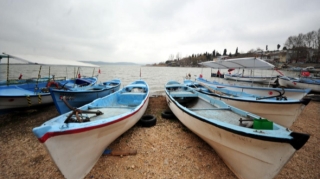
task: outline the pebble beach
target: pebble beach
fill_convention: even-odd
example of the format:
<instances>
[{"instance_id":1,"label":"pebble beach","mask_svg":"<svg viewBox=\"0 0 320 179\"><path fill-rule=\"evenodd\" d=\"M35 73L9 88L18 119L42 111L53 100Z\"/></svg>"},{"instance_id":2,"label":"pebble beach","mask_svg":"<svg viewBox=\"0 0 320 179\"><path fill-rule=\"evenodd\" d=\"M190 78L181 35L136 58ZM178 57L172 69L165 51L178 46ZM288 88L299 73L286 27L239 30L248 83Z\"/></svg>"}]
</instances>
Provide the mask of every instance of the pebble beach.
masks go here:
<instances>
[{"instance_id":1,"label":"pebble beach","mask_svg":"<svg viewBox=\"0 0 320 179\"><path fill-rule=\"evenodd\" d=\"M137 155L120 156L102 155L91 171L87 174L86 179L113 179L164 178L193 178L197 179L220 178L225 178L230 179L237 178L225 164L213 149L202 140L185 127L178 119L166 119L161 117L161 113L168 108L164 96L158 95L150 97L149 105L145 113L154 115L157 119L157 125L147 128L137 124L113 142L108 148L112 150L123 150L132 149L137 150ZM64 177L51 159L45 148L32 133L33 128L58 115L54 105L53 104L48 106L11 113L0 116L0 178L7 179L15 178L24 179L39 178L44 179L48 178L63 179ZM296 153L275 178L278 179L291 179L295 178L304 179L313 179L320 178L320 101L311 101L306 107L290 130L310 134L310 138L306 144Z\"/></svg>"}]
</instances>

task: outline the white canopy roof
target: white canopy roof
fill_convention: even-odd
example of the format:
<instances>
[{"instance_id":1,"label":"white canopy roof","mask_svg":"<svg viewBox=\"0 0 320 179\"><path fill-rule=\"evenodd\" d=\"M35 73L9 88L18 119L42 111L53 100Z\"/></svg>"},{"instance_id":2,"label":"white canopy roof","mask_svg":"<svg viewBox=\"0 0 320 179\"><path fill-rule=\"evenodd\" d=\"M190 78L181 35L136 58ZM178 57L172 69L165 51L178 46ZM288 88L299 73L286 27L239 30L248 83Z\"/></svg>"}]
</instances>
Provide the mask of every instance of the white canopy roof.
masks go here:
<instances>
[{"instance_id":1,"label":"white canopy roof","mask_svg":"<svg viewBox=\"0 0 320 179\"><path fill-rule=\"evenodd\" d=\"M74 61L62 59L58 59L50 57L42 56L38 56L24 55L14 56L7 54L1 54L0 57L2 57L2 59L0 62L0 64L6 64L7 62L7 58L9 55L9 63L12 64L32 64L36 65L55 66L63 66L82 67L100 67L97 65L92 64L88 63L85 63L77 61Z\"/></svg>"},{"instance_id":2,"label":"white canopy roof","mask_svg":"<svg viewBox=\"0 0 320 179\"><path fill-rule=\"evenodd\" d=\"M198 64L216 69L235 69L239 68L254 69L273 69L274 67L275 66L261 59L253 57L248 57L246 58L240 58L224 60L213 61L209 61L200 63Z\"/></svg>"}]
</instances>

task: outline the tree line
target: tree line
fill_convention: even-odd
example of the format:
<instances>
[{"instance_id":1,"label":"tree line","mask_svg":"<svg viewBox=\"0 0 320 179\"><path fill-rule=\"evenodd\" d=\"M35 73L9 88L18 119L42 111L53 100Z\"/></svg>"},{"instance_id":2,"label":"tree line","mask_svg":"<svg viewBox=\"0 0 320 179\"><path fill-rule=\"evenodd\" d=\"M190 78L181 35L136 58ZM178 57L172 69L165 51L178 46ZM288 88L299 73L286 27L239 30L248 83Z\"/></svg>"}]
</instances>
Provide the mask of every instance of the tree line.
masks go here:
<instances>
[{"instance_id":1,"label":"tree line","mask_svg":"<svg viewBox=\"0 0 320 179\"><path fill-rule=\"evenodd\" d=\"M254 49L249 50L246 54L242 54L238 53L238 47L237 47L234 53L229 52L228 54L227 49L224 49L223 54L221 54L215 50L213 50L211 54L207 52L200 54L194 54L190 55L187 57L182 58L180 53L177 53L175 57L172 53L168 59L165 63L167 65L169 64L175 66L197 66L199 62L208 61L220 56L227 56L231 58L234 57L242 57L247 56L250 54L259 53L263 53L264 51L264 50L258 47L256 50ZM316 31L311 31L305 34L301 33L296 36L289 36L287 40L285 42L283 46L282 50L292 49L292 50L296 49L300 51L307 48L316 49L317 51L316 56L317 54L317 58L320 58L320 28ZM278 52L281 46L282 45L278 44L276 45ZM270 51L268 49L268 45L267 44L265 50L266 52Z\"/></svg>"},{"instance_id":2,"label":"tree line","mask_svg":"<svg viewBox=\"0 0 320 179\"><path fill-rule=\"evenodd\" d=\"M319 27L318 31L311 31L305 34L301 33L296 36L291 36L286 40L285 44L284 44L287 49L293 49L297 47L304 47L316 49L320 50L320 29Z\"/></svg>"}]
</instances>

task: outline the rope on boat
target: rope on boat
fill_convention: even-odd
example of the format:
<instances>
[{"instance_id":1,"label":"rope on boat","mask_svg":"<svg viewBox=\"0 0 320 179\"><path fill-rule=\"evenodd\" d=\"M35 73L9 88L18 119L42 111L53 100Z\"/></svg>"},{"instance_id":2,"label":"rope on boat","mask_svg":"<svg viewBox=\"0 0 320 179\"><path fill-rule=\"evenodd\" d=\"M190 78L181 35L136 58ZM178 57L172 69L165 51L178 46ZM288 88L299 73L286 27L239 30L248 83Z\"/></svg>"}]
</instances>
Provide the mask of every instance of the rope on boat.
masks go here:
<instances>
[{"instance_id":1,"label":"rope on boat","mask_svg":"<svg viewBox=\"0 0 320 179\"><path fill-rule=\"evenodd\" d=\"M96 114L98 117L98 115L102 115L103 113L100 111L99 110L95 111L83 110L73 107L66 101L66 97L64 95L62 98L63 101L70 110L72 110L72 113L70 113L65 121L65 123L67 123L71 121L72 121L71 118L74 114L76 117L77 121L81 123L82 122L86 122L91 120L87 117L82 116L82 114Z\"/></svg>"},{"instance_id":2,"label":"rope on boat","mask_svg":"<svg viewBox=\"0 0 320 179\"><path fill-rule=\"evenodd\" d=\"M38 103L41 104L42 102L42 98L40 94L38 94Z\"/></svg>"},{"instance_id":3,"label":"rope on boat","mask_svg":"<svg viewBox=\"0 0 320 179\"><path fill-rule=\"evenodd\" d=\"M7 85L9 85L9 54L7 57Z\"/></svg>"},{"instance_id":4,"label":"rope on boat","mask_svg":"<svg viewBox=\"0 0 320 179\"><path fill-rule=\"evenodd\" d=\"M199 82L198 82L200 85L206 88L211 92L218 95L222 96L225 94L223 92L216 90L214 90L208 86L203 83Z\"/></svg>"},{"instance_id":5,"label":"rope on boat","mask_svg":"<svg viewBox=\"0 0 320 179\"><path fill-rule=\"evenodd\" d=\"M42 65L40 65L40 67L37 80L35 88L35 91L39 90L38 89L38 82L41 75L40 76Z\"/></svg>"},{"instance_id":6,"label":"rope on boat","mask_svg":"<svg viewBox=\"0 0 320 179\"><path fill-rule=\"evenodd\" d=\"M287 98L288 97L284 96L285 92L284 88L281 88L282 90L283 91L273 90L279 93L279 95L270 96L266 97L256 97L256 100L267 99L274 98L274 97L278 100L287 100Z\"/></svg>"},{"instance_id":7,"label":"rope on boat","mask_svg":"<svg viewBox=\"0 0 320 179\"><path fill-rule=\"evenodd\" d=\"M29 106L33 105L31 103L30 96L28 94L26 97L28 103L28 107Z\"/></svg>"}]
</instances>

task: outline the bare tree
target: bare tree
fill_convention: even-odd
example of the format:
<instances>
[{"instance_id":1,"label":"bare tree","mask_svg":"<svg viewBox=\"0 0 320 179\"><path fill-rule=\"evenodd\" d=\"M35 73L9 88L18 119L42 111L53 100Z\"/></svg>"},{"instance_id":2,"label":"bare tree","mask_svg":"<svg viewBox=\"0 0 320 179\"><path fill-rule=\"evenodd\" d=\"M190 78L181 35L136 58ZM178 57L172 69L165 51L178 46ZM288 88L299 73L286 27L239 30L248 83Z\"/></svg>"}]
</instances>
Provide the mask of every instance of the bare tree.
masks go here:
<instances>
[{"instance_id":1,"label":"bare tree","mask_svg":"<svg viewBox=\"0 0 320 179\"><path fill-rule=\"evenodd\" d=\"M170 56L169 54L169 59L167 60L173 61L174 59L174 55L172 53Z\"/></svg>"},{"instance_id":2,"label":"bare tree","mask_svg":"<svg viewBox=\"0 0 320 179\"><path fill-rule=\"evenodd\" d=\"M305 40L307 48L308 47L312 47L312 40L314 31L310 31L312 32L308 32L305 36Z\"/></svg>"},{"instance_id":3,"label":"bare tree","mask_svg":"<svg viewBox=\"0 0 320 179\"><path fill-rule=\"evenodd\" d=\"M176 59L179 61L181 57L180 53L178 52L176 55Z\"/></svg>"},{"instance_id":4,"label":"bare tree","mask_svg":"<svg viewBox=\"0 0 320 179\"><path fill-rule=\"evenodd\" d=\"M316 35L317 38L315 39L317 39L316 44L316 49L317 47L320 53L320 27Z\"/></svg>"},{"instance_id":5,"label":"bare tree","mask_svg":"<svg viewBox=\"0 0 320 179\"><path fill-rule=\"evenodd\" d=\"M305 42L305 35L301 33L297 36L297 37L296 41L297 39L296 43L297 47L304 47L305 45L304 40Z\"/></svg>"},{"instance_id":6,"label":"bare tree","mask_svg":"<svg viewBox=\"0 0 320 179\"><path fill-rule=\"evenodd\" d=\"M316 31L312 31L312 43L311 41L312 45L312 48L316 49L317 45L317 40L318 32Z\"/></svg>"},{"instance_id":7,"label":"bare tree","mask_svg":"<svg viewBox=\"0 0 320 179\"><path fill-rule=\"evenodd\" d=\"M247 52L248 53L254 53L255 51L256 50L252 49Z\"/></svg>"},{"instance_id":8,"label":"bare tree","mask_svg":"<svg viewBox=\"0 0 320 179\"><path fill-rule=\"evenodd\" d=\"M295 38L297 37L293 36L292 36L288 37L288 38L285 43L284 46L288 48L288 49L292 49L295 45Z\"/></svg>"},{"instance_id":9,"label":"bare tree","mask_svg":"<svg viewBox=\"0 0 320 179\"><path fill-rule=\"evenodd\" d=\"M291 36L286 40L285 45L286 47L290 49L291 47L291 49L295 47L304 47L305 45L304 41L305 37L304 39L305 36L301 33L297 36Z\"/></svg>"}]
</instances>

